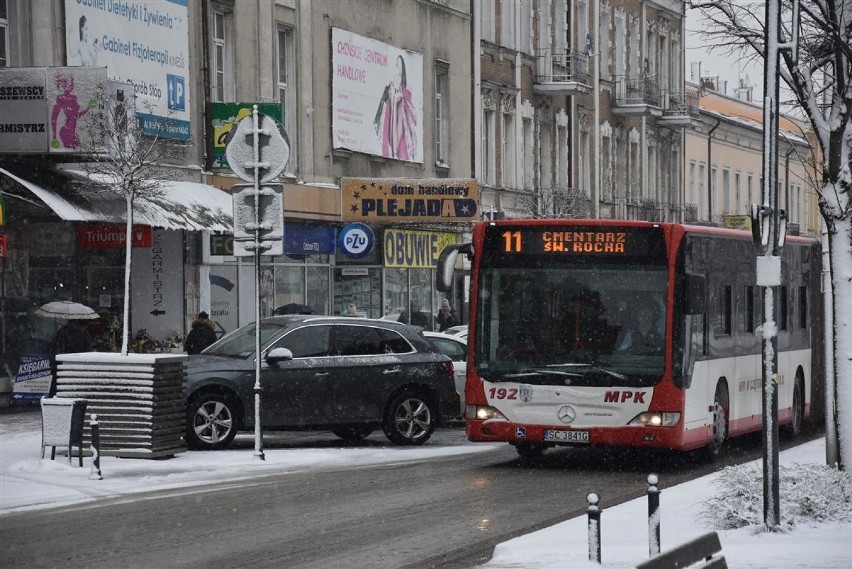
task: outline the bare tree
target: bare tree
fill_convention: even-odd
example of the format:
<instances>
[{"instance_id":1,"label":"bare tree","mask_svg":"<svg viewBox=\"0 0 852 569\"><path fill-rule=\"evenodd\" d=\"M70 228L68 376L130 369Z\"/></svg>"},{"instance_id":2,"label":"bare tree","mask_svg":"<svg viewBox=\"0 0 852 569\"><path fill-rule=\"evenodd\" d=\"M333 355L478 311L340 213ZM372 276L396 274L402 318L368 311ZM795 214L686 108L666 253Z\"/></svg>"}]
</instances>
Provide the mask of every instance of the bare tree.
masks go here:
<instances>
[{"instance_id":1,"label":"bare tree","mask_svg":"<svg viewBox=\"0 0 852 569\"><path fill-rule=\"evenodd\" d=\"M551 187L553 188L535 188L531 190L523 190L516 200L516 208L529 217L534 219L547 218L554 218L571 219L589 217L590 213L590 201L583 192L569 188Z\"/></svg>"},{"instance_id":2,"label":"bare tree","mask_svg":"<svg viewBox=\"0 0 852 569\"><path fill-rule=\"evenodd\" d=\"M169 168L165 164L169 157L174 155L178 143L164 139L163 134L168 131L173 121L170 116L157 119L145 129L136 111L136 103L132 93L126 93L121 90L103 87L96 98L97 107L87 114L84 129L85 137L81 137L81 149L93 159L81 165L88 177L87 185L94 191L114 194L124 200L126 217L124 295L121 355L128 354L132 255L132 230L135 212L145 212L148 204L154 203L165 195L164 182L167 178ZM153 107L148 101L142 104L149 118L154 116Z\"/></svg>"},{"instance_id":3,"label":"bare tree","mask_svg":"<svg viewBox=\"0 0 852 569\"><path fill-rule=\"evenodd\" d=\"M834 376L825 378L833 383L837 404L835 409L827 409L828 420L833 422L837 436L840 468L845 469L852 463L852 411L849 406L852 396L852 358L849 353L852 342L852 200L852 90L852 0L800 0L801 22L793 24L790 15L791 0L781 0L786 37L792 37L790 25L800 25L798 59L783 51L779 74L810 123L822 156L822 179L818 186L820 210L828 229L831 279L834 302L832 318L834 325L833 350ZM764 58L764 1L744 0L687 0L690 7L699 9L707 21L701 33L707 44L727 53L734 53L745 48L745 59Z\"/></svg>"}]
</instances>

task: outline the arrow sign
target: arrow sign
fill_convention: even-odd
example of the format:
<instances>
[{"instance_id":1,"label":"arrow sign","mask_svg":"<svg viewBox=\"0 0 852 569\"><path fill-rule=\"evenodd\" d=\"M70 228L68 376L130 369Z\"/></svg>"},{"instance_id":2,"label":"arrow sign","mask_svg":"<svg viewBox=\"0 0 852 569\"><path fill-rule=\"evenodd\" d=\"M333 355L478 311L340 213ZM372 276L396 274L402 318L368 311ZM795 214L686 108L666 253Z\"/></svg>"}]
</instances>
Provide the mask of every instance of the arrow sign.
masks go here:
<instances>
[{"instance_id":1,"label":"arrow sign","mask_svg":"<svg viewBox=\"0 0 852 569\"><path fill-rule=\"evenodd\" d=\"M158 316L166 314L166 312L162 310L156 309L149 313L155 316Z\"/></svg>"}]
</instances>

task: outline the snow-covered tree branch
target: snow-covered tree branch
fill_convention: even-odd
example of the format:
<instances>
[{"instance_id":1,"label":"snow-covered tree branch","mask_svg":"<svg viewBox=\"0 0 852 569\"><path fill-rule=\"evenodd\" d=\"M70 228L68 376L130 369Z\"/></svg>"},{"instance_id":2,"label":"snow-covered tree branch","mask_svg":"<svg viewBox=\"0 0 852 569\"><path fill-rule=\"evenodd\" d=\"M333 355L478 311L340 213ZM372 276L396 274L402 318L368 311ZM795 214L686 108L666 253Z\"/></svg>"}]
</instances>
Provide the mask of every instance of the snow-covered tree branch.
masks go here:
<instances>
[{"instance_id":1,"label":"snow-covered tree branch","mask_svg":"<svg viewBox=\"0 0 852 569\"><path fill-rule=\"evenodd\" d=\"M98 96L97 107L87 114L84 127L87 137L82 149L91 159L81 165L89 179L85 182L93 191L116 194L125 201L126 213L125 254L125 275L122 340L121 354L128 355L132 252L132 230L135 211L147 212L147 205L163 197L165 190L162 183L168 178L167 158L174 154L178 143L163 139L163 133L167 132L171 123L171 117L160 118L153 130L145 130L136 113L136 105L131 86L128 93L116 88L110 89L104 85ZM142 104L149 116L154 116L151 104Z\"/></svg>"},{"instance_id":2,"label":"snow-covered tree branch","mask_svg":"<svg viewBox=\"0 0 852 569\"><path fill-rule=\"evenodd\" d=\"M836 408L827 410L827 420L834 422L838 436L840 467L847 468L852 462L852 203L849 198L852 187L852 60L852 3L848 0L800 0L800 22L794 23L791 16L791 0L773 0L781 2L785 40L792 36L792 25L799 25L798 58L784 51L779 73L809 121L819 147L822 177L817 187L820 209L829 232L830 264L834 313L826 316L834 321L834 377L825 380L835 382ZM746 49L752 57L763 57L765 1L743 0L687 0L689 7L700 10L706 19L701 34L706 43L728 53Z\"/></svg>"}]
</instances>

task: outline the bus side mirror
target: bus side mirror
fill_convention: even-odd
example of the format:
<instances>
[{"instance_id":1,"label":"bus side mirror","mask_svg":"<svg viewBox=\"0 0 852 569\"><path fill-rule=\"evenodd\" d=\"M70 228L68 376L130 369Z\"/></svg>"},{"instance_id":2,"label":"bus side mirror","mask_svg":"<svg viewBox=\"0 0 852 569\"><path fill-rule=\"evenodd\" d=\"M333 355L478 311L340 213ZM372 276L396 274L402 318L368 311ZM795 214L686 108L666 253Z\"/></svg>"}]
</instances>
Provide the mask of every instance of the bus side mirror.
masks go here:
<instances>
[{"instance_id":1,"label":"bus side mirror","mask_svg":"<svg viewBox=\"0 0 852 569\"><path fill-rule=\"evenodd\" d=\"M463 244L458 244L450 245L444 248L439 257L437 266L436 287L440 292L450 292L452 288L454 270L458 254L461 252L470 256L473 250L471 242Z\"/></svg>"},{"instance_id":2,"label":"bus side mirror","mask_svg":"<svg viewBox=\"0 0 852 569\"><path fill-rule=\"evenodd\" d=\"M684 282L685 292L685 313L689 315L700 315L705 313L706 307L706 281L704 276L700 275L687 274Z\"/></svg>"}]
</instances>

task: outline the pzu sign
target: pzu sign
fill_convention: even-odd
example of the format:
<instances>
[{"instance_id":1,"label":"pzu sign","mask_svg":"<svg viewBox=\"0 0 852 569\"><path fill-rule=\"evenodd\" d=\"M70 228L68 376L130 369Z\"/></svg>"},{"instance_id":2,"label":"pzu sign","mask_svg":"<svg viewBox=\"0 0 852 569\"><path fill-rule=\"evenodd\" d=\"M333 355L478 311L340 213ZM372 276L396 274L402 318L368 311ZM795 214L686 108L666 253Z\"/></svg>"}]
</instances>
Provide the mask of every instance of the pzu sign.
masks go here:
<instances>
[{"instance_id":1,"label":"pzu sign","mask_svg":"<svg viewBox=\"0 0 852 569\"><path fill-rule=\"evenodd\" d=\"M374 235L371 229L367 225L360 223L351 223L343 228L340 234L338 243L341 250L349 257L357 259L365 256L373 250L374 242Z\"/></svg>"}]
</instances>

